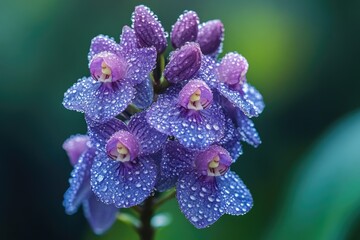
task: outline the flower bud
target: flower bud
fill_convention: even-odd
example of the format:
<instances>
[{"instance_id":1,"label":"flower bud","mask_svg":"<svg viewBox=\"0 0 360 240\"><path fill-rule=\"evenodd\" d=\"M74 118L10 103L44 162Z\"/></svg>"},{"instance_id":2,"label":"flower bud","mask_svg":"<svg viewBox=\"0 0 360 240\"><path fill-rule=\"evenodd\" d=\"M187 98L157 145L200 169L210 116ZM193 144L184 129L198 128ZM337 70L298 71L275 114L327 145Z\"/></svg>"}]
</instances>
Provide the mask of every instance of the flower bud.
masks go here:
<instances>
[{"instance_id":1,"label":"flower bud","mask_svg":"<svg viewBox=\"0 0 360 240\"><path fill-rule=\"evenodd\" d=\"M139 41L140 47L149 47L154 46L156 49L158 54L162 53L167 47L166 34L161 24L154 13L147 7L143 5L135 7L135 10L133 14L133 27L136 35Z\"/></svg>"},{"instance_id":2,"label":"flower bud","mask_svg":"<svg viewBox=\"0 0 360 240\"><path fill-rule=\"evenodd\" d=\"M206 55L210 55L219 52L224 35L224 28L222 22L219 20L212 20L202 24L202 25L199 30L198 34L197 41L199 44L202 52Z\"/></svg>"},{"instance_id":3,"label":"flower bud","mask_svg":"<svg viewBox=\"0 0 360 240\"><path fill-rule=\"evenodd\" d=\"M192 42L196 40L198 32L199 19L195 11L187 11L183 13L185 14L180 15L180 16L177 21L173 26L170 38L171 38L171 41L174 48L178 48L182 46L187 42Z\"/></svg>"},{"instance_id":4,"label":"flower bud","mask_svg":"<svg viewBox=\"0 0 360 240\"><path fill-rule=\"evenodd\" d=\"M217 69L218 77L219 81L223 82L231 86L234 86L239 84L243 84L246 80L245 78L249 65L246 59L241 55L237 53L228 53L223 57L221 62Z\"/></svg>"},{"instance_id":5,"label":"flower bud","mask_svg":"<svg viewBox=\"0 0 360 240\"><path fill-rule=\"evenodd\" d=\"M176 51L171 55L170 60L166 67L165 66L164 75L169 82L173 83L177 83L184 80L187 80L194 76L198 71L200 69L201 63L202 54L198 44L196 43L188 43Z\"/></svg>"}]
</instances>

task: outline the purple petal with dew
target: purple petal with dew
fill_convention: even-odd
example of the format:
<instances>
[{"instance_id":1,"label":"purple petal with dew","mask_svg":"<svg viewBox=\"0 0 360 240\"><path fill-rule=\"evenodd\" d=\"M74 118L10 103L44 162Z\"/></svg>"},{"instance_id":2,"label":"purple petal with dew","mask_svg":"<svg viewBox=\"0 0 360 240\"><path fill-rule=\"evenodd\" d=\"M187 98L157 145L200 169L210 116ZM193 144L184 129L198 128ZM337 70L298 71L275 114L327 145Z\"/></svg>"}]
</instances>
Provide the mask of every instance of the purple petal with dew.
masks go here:
<instances>
[{"instance_id":1,"label":"purple petal with dew","mask_svg":"<svg viewBox=\"0 0 360 240\"><path fill-rule=\"evenodd\" d=\"M261 101L262 103L262 98L260 94L256 96L253 94L249 96L244 92L236 90L231 88L225 84L219 82L217 85L217 89L221 95L228 99L229 101L237 107L241 109L248 117L256 117L262 112L264 105L262 105L258 102ZM249 99L252 99L255 98L255 102ZM248 88L246 88L247 92L249 92Z\"/></svg>"},{"instance_id":2,"label":"purple petal with dew","mask_svg":"<svg viewBox=\"0 0 360 240\"><path fill-rule=\"evenodd\" d=\"M177 194L177 199L181 210L187 219L197 228L203 228L207 227L217 221L225 212L227 207L224 201L220 201L222 200L221 192L216 183L216 179L204 179L205 176L201 175L194 171L186 171L179 179L176 186Z\"/></svg>"},{"instance_id":3,"label":"purple petal with dew","mask_svg":"<svg viewBox=\"0 0 360 240\"><path fill-rule=\"evenodd\" d=\"M96 81L91 78L82 78L69 89L65 92L64 97L63 104L65 108L85 113L87 116L95 121L104 122L120 114L133 100L135 93L135 89L126 82L124 81L108 83L103 83Z\"/></svg>"},{"instance_id":4,"label":"purple petal with dew","mask_svg":"<svg viewBox=\"0 0 360 240\"><path fill-rule=\"evenodd\" d=\"M242 90L244 94L244 99L254 105L258 112L260 114L263 110L265 106L262 95L260 93L257 89L248 83L245 83L243 86Z\"/></svg>"},{"instance_id":5,"label":"purple petal with dew","mask_svg":"<svg viewBox=\"0 0 360 240\"><path fill-rule=\"evenodd\" d=\"M251 209L253 205L253 200L250 192L240 178L233 172L229 171L223 176L219 177L217 182L219 187L221 190L221 194L227 206L226 213L233 215L243 215L247 213Z\"/></svg>"},{"instance_id":6,"label":"purple petal with dew","mask_svg":"<svg viewBox=\"0 0 360 240\"><path fill-rule=\"evenodd\" d=\"M128 68L126 78L132 85L132 86L140 83L148 79L149 77L150 72L154 69L156 62L156 52L154 48L141 48L139 49L135 49L126 54L125 57L128 64Z\"/></svg>"},{"instance_id":7,"label":"purple petal with dew","mask_svg":"<svg viewBox=\"0 0 360 240\"><path fill-rule=\"evenodd\" d=\"M220 106L214 103L210 107L206 109L201 111L198 116L194 115L189 117L179 116L170 116L170 120L172 124L171 134L177 138L182 145L189 148L203 149L220 139L224 136L225 119Z\"/></svg>"},{"instance_id":8,"label":"purple petal with dew","mask_svg":"<svg viewBox=\"0 0 360 240\"><path fill-rule=\"evenodd\" d=\"M146 116L146 112L144 111L139 113L138 113L131 118L128 126L131 133L135 135L139 142L140 146L140 151L139 155L146 155L155 153L161 149L167 139L167 135L162 133L158 131L150 125L147 121Z\"/></svg>"},{"instance_id":9,"label":"purple petal with dew","mask_svg":"<svg viewBox=\"0 0 360 240\"><path fill-rule=\"evenodd\" d=\"M136 91L135 97L132 103L137 107L141 109L144 109L150 106L153 100L154 94L153 90L153 86L150 78L148 76L148 78L139 84L135 85L134 87Z\"/></svg>"},{"instance_id":10,"label":"purple petal with dew","mask_svg":"<svg viewBox=\"0 0 360 240\"><path fill-rule=\"evenodd\" d=\"M76 212L79 206L84 200L84 199L88 198L91 193L90 182L90 171L95 155L94 149L90 149L82 154L78 162L74 167L73 171L71 173L71 177L69 180L70 186L64 195L63 205L67 214L72 214Z\"/></svg>"},{"instance_id":11,"label":"purple petal with dew","mask_svg":"<svg viewBox=\"0 0 360 240\"><path fill-rule=\"evenodd\" d=\"M122 30L122 33L120 37L120 46L122 50L122 52L127 53L132 50L139 47L139 44L134 30L128 26L124 26Z\"/></svg>"},{"instance_id":12,"label":"purple petal with dew","mask_svg":"<svg viewBox=\"0 0 360 240\"><path fill-rule=\"evenodd\" d=\"M116 217L118 210L114 205L107 205L98 200L98 198L94 195L96 194L91 193L90 197L85 200L84 199L83 206L84 214L94 232L99 235L104 233L106 231L112 226L116 219Z\"/></svg>"},{"instance_id":13,"label":"purple petal with dew","mask_svg":"<svg viewBox=\"0 0 360 240\"><path fill-rule=\"evenodd\" d=\"M115 54L119 52L120 48L118 43L116 43L114 39L104 35L99 35L92 39L89 52L88 54L88 58L89 62L90 62L94 55L98 54L98 53L106 51L108 52L115 53Z\"/></svg>"},{"instance_id":14,"label":"purple petal with dew","mask_svg":"<svg viewBox=\"0 0 360 240\"><path fill-rule=\"evenodd\" d=\"M121 121L115 118L103 123L94 122L86 116L86 120L88 128L89 135L92 143L96 148L105 151L105 146L107 142L114 133L118 131L123 130L127 131L128 127Z\"/></svg>"},{"instance_id":15,"label":"purple petal with dew","mask_svg":"<svg viewBox=\"0 0 360 240\"><path fill-rule=\"evenodd\" d=\"M215 71L216 63L212 57L206 56L203 55L202 58L201 62L201 66L199 70L195 76L194 79L200 79L204 81L211 88L213 88L217 86L217 82L216 75Z\"/></svg>"},{"instance_id":16,"label":"purple petal with dew","mask_svg":"<svg viewBox=\"0 0 360 240\"><path fill-rule=\"evenodd\" d=\"M160 165L160 175L159 180L156 187L158 191L165 191L175 186L179 176L183 171L192 167L193 166L194 158L196 151L192 151L184 147L176 141L168 141L164 147L162 159Z\"/></svg>"},{"instance_id":17,"label":"purple petal with dew","mask_svg":"<svg viewBox=\"0 0 360 240\"><path fill-rule=\"evenodd\" d=\"M157 101L151 105L151 106L148 110L146 117L150 125L159 131L165 134L170 134L171 130L171 124L169 120L168 119L171 115L175 116L180 114L179 110L176 108L174 106L177 101L177 95L176 90L179 90L176 88L170 88L163 94L159 95L159 97Z\"/></svg>"},{"instance_id":18,"label":"purple petal with dew","mask_svg":"<svg viewBox=\"0 0 360 240\"><path fill-rule=\"evenodd\" d=\"M196 40L198 32L199 19L196 12L192 11L185 11L178 19L176 23L173 25L170 37L171 38L171 42L174 48L178 48L182 46L187 42L193 42Z\"/></svg>"},{"instance_id":19,"label":"purple petal with dew","mask_svg":"<svg viewBox=\"0 0 360 240\"><path fill-rule=\"evenodd\" d=\"M176 104L177 98L172 95L168 95L159 98L157 102L152 105L147 116L149 123L159 131L167 134L172 135L178 139L180 143L186 147L200 149L205 148L224 136L225 118L220 106L215 103L211 104L208 108L192 115L188 116L182 112L182 108Z\"/></svg>"},{"instance_id":20,"label":"purple petal with dew","mask_svg":"<svg viewBox=\"0 0 360 240\"><path fill-rule=\"evenodd\" d=\"M242 146L240 142L240 135L235 128L235 127L231 119L227 118L226 121L225 130L225 134L223 138L219 141L217 143L219 144L227 150L230 154L231 157L235 162L239 156L243 153L242 148Z\"/></svg>"},{"instance_id":21,"label":"purple petal with dew","mask_svg":"<svg viewBox=\"0 0 360 240\"><path fill-rule=\"evenodd\" d=\"M135 31L136 35L139 40L139 44L143 47L147 47L154 46L159 54L165 50L167 46L167 42L166 38L168 33L165 33L164 29L157 17L149 8L143 5L135 6L135 10L132 17L133 23L133 27Z\"/></svg>"},{"instance_id":22,"label":"purple petal with dew","mask_svg":"<svg viewBox=\"0 0 360 240\"><path fill-rule=\"evenodd\" d=\"M203 53L203 54L213 56L215 56L222 52L222 42L224 38L224 27L221 21L219 20L211 20L207 22L202 24L199 29L198 34L197 41L199 44Z\"/></svg>"},{"instance_id":23,"label":"purple petal with dew","mask_svg":"<svg viewBox=\"0 0 360 240\"><path fill-rule=\"evenodd\" d=\"M252 120L248 118L245 114L238 110L237 111L237 117L236 119L238 127L237 129L240 136L240 139L255 147L259 146L261 144L261 140Z\"/></svg>"},{"instance_id":24,"label":"purple petal with dew","mask_svg":"<svg viewBox=\"0 0 360 240\"><path fill-rule=\"evenodd\" d=\"M243 152L241 142L240 144L240 139L239 135L235 135L233 138L222 144L220 145L223 147L228 151L230 155L234 162L241 156Z\"/></svg>"},{"instance_id":25,"label":"purple petal with dew","mask_svg":"<svg viewBox=\"0 0 360 240\"><path fill-rule=\"evenodd\" d=\"M93 192L98 196L101 201L107 204L115 204L116 207L121 208L128 208L142 203L152 192L156 181L157 171L156 165L152 159L148 157L137 158L136 162L133 162L125 164L113 160L107 157L106 153L99 153L96 157L91 172L91 184Z\"/></svg>"},{"instance_id":26,"label":"purple petal with dew","mask_svg":"<svg viewBox=\"0 0 360 240\"><path fill-rule=\"evenodd\" d=\"M72 136L65 141L62 146L63 148L66 152L69 158L71 163L73 166L78 162L79 158L85 151L89 149L90 145L89 137L90 136L77 134Z\"/></svg>"},{"instance_id":27,"label":"purple petal with dew","mask_svg":"<svg viewBox=\"0 0 360 240\"><path fill-rule=\"evenodd\" d=\"M181 81L190 79L197 73L201 66L201 62L202 54L200 48L198 44L193 42L187 43L179 49L173 52L171 55L169 63L165 66L164 75L169 82L173 83L177 83Z\"/></svg>"}]
</instances>

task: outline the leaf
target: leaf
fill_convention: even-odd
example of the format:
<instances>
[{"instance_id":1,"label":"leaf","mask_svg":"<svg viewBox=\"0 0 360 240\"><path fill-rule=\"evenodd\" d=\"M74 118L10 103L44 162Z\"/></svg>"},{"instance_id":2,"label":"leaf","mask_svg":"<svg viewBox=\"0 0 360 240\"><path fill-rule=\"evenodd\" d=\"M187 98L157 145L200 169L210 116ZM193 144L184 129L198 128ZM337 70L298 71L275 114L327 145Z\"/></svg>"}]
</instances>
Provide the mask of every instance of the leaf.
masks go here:
<instances>
[{"instance_id":1,"label":"leaf","mask_svg":"<svg viewBox=\"0 0 360 240\"><path fill-rule=\"evenodd\" d=\"M353 223L360 212L360 111L349 116L342 120L329 130L315 146L308 156L306 157L297 171L291 184L282 208L267 238L274 239L344 239L351 229Z\"/></svg>"}]
</instances>

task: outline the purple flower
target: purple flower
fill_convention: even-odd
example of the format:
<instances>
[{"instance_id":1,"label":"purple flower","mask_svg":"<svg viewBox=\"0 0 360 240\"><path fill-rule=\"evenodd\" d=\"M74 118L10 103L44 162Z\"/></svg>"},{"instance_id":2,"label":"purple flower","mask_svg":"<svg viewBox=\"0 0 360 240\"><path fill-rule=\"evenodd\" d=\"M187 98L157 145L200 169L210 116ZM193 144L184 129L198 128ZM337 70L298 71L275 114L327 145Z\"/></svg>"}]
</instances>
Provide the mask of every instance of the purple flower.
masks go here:
<instances>
[{"instance_id":1,"label":"purple flower","mask_svg":"<svg viewBox=\"0 0 360 240\"><path fill-rule=\"evenodd\" d=\"M166 39L167 35L164 30L160 22L155 14L147 7L143 5L139 5L141 6L136 6L134 11L132 21L133 19L133 27L135 31L137 37L139 41L140 46L145 47L149 47L154 46L156 49L158 54L161 54L167 48L167 43Z\"/></svg>"},{"instance_id":2,"label":"purple flower","mask_svg":"<svg viewBox=\"0 0 360 240\"><path fill-rule=\"evenodd\" d=\"M171 39L172 44L174 48L179 48L185 44L187 42L193 42L197 39L198 31L199 19L196 12L192 11L185 11L178 19L176 23L173 25L170 37Z\"/></svg>"},{"instance_id":3,"label":"purple flower","mask_svg":"<svg viewBox=\"0 0 360 240\"><path fill-rule=\"evenodd\" d=\"M151 90L148 77L154 66L156 61L156 52L154 48L137 48L138 44L133 30L125 26L121 38L121 43L117 44L114 40L106 36L100 35L96 37L92 40L89 54L89 66L92 77L85 77L81 79L76 83L65 93L63 104L67 109L83 112L90 118L95 121L104 122L121 113L133 100L139 89L148 86L145 90Z\"/></svg>"},{"instance_id":4,"label":"purple flower","mask_svg":"<svg viewBox=\"0 0 360 240\"><path fill-rule=\"evenodd\" d=\"M248 117L254 117L259 115L265 107L262 96L253 86L246 82L246 78L243 72L247 70L246 62L245 60L244 65L239 64L239 59L243 57L236 53L226 54L221 63L217 64L214 59L207 56L203 56L200 70L198 72L195 76L197 78L203 79L209 86L212 90L217 92L237 108L238 108ZM238 82L236 83L233 76L237 76L240 78L236 78Z\"/></svg>"},{"instance_id":5,"label":"purple flower","mask_svg":"<svg viewBox=\"0 0 360 240\"><path fill-rule=\"evenodd\" d=\"M239 215L243 215L249 211L253 204L252 196L244 184L237 175L229 170L230 166L233 161L228 152L222 147L217 145L213 145L204 150L198 151L185 148L176 141L168 141L165 147L161 167L162 178L167 180L162 182L161 188L165 189L176 183L177 199L181 210L185 216L195 227L200 228L207 227L215 222L224 214Z\"/></svg>"},{"instance_id":6,"label":"purple flower","mask_svg":"<svg viewBox=\"0 0 360 240\"><path fill-rule=\"evenodd\" d=\"M225 119L221 108L217 103L213 102L213 93L204 81L198 80L191 80L180 90L179 86L169 88L164 94L160 95L157 101L150 108L147 115L147 119L150 124L159 131L166 134L171 135L178 139L180 143L187 147L192 148L201 149L206 147L220 139L224 136L225 128Z\"/></svg>"},{"instance_id":7,"label":"purple flower","mask_svg":"<svg viewBox=\"0 0 360 240\"><path fill-rule=\"evenodd\" d=\"M99 201L98 200L91 190L90 183L90 170L93 163L93 160L96 154L95 149L91 147L89 137L84 135L77 135L66 140L63 146L67 153L74 168L71 174L69 189L65 192L63 203L66 213L73 214L77 211L78 207L82 204L85 216L93 230L96 234L101 234L111 227L115 220L118 209L113 205L107 205Z\"/></svg>"},{"instance_id":8,"label":"purple flower","mask_svg":"<svg viewBox=\"0 0 360 240\"><path fill-rule=\"evenodd\" d=\"M199 30L197 40L203 53L203 54L208 55L215 56L221 52L222 48L222 42L224 38L224 27L221 21L219 20L212 20L202 24L199 28Z\"/></svg>"},{"instance_id":9,"label":"purple flower","mask_svg":"<svg viewBox=\"0 0 360 240\"><path fill-rule=\"evenodd\" d=\"M90 137L98 151L91 170L91 185L94 192L104 203L113 204L118 207L127 208L142 203L150 194L153 190L157 175L157 167L152 155L161 149L162 145L166 140L167 136L157 131L148 124L145 118L146 111L133 116L127 126L119 120L112 119L105 123L99 124L88 119L88 124Z\"/></svg>"},{"instance_id":10,"label":"purple flower","mask_svg":"<svg viewBox=\"0 0 360 240\"><path fill-rule=\"evenodd\" d=\"M177 83L181 81L191 79L198 71L200 69L201 63L202 54L198 44L191 42L186 44L179 49L175 51L171 54L169 63L165 66L164 75L169 82L173 83Z\"/></svg>"}]
</instances>

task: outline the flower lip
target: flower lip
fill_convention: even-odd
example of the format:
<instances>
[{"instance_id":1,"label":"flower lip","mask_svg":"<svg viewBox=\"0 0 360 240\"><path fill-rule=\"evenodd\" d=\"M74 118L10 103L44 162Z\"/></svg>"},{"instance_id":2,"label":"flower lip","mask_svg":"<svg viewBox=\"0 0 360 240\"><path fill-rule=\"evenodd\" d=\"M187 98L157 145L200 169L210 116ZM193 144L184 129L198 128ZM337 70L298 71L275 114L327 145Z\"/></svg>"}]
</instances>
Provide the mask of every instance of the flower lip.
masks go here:
<instances>
[{"instance_id":1,"label":"flower lip","mask_svg":"<svg viewBox=\"0 0 360 240\"><path fill-rule=\"evenodd\" d=\"M91 74L95 80L102 82L115 82L124 79L126 75L127 71L127 64L125 60L120 56L113 53L107 52L100 52L93 57L90 63L90 70Z\"/></svg>"},{"instance_id":2,"label":"flower lip","mask_svg":"<svg viewBox=\"0 0 360 240\"><path fill-rule=\"evenodd\" d=\"M138 156L139 152L139 147L140 149L139 143L136 137L128 131L121 130L117 132L116 132L111 136L106 145L106 152L109 157L114 160L122 162L126 162L133 161Z\"/></svg>"},{"instance_id":3,"label":"flower lip","mask_svg":"<svg viewBox=\"0 0 360 240\"><path fill-rule=\"evenodd\" d=\"M196 157L195 158L195 166L199 173L203 175L212 177L215 176L221 176L225 174L229 169L230 166L232 162L232 158L231 158L229 153L223 148L214 144L207 149L198 153Z\"/></svg>"},{"instance_id":4,"label":"flower lip","mask_svg":"<svg viewBox=\"0 0 360 240\"><path fill-rule=\"evenodd\" d=\"M248 70L249 66L249 65L247 61L243 56L239 54L234 52L235 53L229 53L224 56L221 62L218 66L217 69L217 73L219 81L225 83L230 86L234 86L241 85L246 82L246 74Z\"/></svg>"},{"instance_id":5,"label":"flower lip","mask_svg":"<svg viewBox=\"0 0 360 240\"><path fill-rule=\"evenodd\" d=\"M210 106L211 102L212 104L213 95L210 89L205 82L204 82L200 80L191 80L185 85L179 93L179 97L178 100L180 105L186 109L190 110L194 110L197 111L205 109Z\"/></svg>"}]
</instances>

